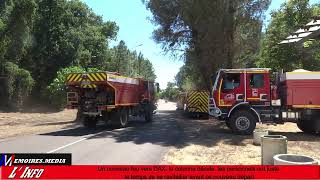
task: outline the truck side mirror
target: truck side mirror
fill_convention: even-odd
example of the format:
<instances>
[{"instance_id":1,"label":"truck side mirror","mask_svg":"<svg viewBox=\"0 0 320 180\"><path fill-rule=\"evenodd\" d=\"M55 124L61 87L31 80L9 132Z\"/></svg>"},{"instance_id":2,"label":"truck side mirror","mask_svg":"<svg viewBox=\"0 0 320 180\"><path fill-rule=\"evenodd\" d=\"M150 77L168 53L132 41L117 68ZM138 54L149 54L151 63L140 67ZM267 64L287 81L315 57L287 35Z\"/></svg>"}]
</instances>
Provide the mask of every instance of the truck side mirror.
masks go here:
<instances>
[{"instance_id":1,"label":"truck side mirror","mask_svg":"<svg viewBox=\"0 0 320 180\"><path fill-rule=\"evenodd\" d=\"M160 91L159 83L155 83L156 88L156 92L159 93Z\"/></svg>"}]
</instances>

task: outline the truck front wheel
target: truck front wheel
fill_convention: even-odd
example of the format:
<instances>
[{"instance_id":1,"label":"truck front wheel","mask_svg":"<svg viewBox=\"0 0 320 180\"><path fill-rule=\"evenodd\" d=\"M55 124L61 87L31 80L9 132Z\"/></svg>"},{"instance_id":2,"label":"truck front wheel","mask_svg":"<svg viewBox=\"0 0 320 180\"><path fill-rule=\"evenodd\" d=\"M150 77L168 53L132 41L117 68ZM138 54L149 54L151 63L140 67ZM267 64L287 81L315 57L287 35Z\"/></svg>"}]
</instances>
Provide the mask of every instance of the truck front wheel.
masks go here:
<instances>
[{"instance_id":1,"label":"truck front wheel","mask_svg":"<svg viewBox=\"0 0 320 180\"><path fill-rule=\"evenodd\" d=\"M244 135L248 135L252 134L256 126L256 118L251 112L243 110L239 110L241 111L234 112L231 116L230 121L229 119L230 126L233 132L237 134Z\"/></svg>"}]
</instances>

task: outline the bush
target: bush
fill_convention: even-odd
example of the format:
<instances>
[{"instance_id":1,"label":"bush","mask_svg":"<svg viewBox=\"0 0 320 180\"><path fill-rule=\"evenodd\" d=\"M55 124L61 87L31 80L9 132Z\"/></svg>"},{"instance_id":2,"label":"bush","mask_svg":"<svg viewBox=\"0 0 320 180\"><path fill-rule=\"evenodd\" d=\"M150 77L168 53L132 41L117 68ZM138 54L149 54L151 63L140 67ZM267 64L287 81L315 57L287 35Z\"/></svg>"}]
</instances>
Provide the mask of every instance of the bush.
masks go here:
<instances>
[{"instance_id":1,"label":"bush","mask_svg":"<svg viewBox=\"0 0 320 180\"><path fill-rule=\"evenodd\" d=\"M179 93L179 91L177 87L176 87L174 83L168 82L167 85L166 89L161 92L160 96L162 99L166 99L172 101L176 101L177 97Z\"/></svg>"},{"instance_id":2,"label":"bush","mask_svg":"<svg viewBox=\"0 0 320 180\"><path fill-rule=\"evenodd\" d=\"M66 104L66 90L65 85L66 75L70 73L82 73L86 72L86 70L84 68L76 66L72 66L74 67L69 67L61 69L58 71L56 77L53 81L47 88L47 97L49 98L51 105L55 108L60 110L64 108ZM87 71L90 72L100 71L98 70L100 69L95 68L89 68Z\"/></svg>"},{"instance_id":3,"label":"bush","mask_svg":"<svg viewBox=\"0 0 320 180\"><path fill-rule=\"evenodd\" d=\"M65 106L66 102L65 79L67 74L70 73L78 73L85 72L85 70L81 67L73 66L75 67L72 67L64 68L58 71L56 77L53 81L47 88L47 96L49 99L50 103L54 108L61 109Z\"/></svg>"},{"instance_id":4,"label":"bush","mask_svg":"<svg viewBox=\"0 0 320 180\"><path fill-rule=\"evenodd\" d=\"M3 92L1 95L3 100L5 100L1 102L7 102L7 104L3 104L4 106L10 110L21 110L22 107L24 102L28 96L29 96L34 85L34 81L30 74L27 70L20 68L15 64L11 62L6 62L3 66L4 81L2 81L3 88Z\"/></svg>"}]
</instances>

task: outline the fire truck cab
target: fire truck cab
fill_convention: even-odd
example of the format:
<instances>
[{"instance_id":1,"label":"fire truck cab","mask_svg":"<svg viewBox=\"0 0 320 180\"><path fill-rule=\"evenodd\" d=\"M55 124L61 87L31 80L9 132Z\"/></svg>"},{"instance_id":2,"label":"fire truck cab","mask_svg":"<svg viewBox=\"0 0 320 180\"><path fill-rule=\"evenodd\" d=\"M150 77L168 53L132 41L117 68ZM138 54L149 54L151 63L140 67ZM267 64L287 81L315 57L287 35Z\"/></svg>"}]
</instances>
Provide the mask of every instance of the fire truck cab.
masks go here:
<instances>
[{"instance_id":1,"label":"fire truck cab","mask_svg":"<svg viewBox=\"0 0 320 180\"><path fill-rule=\"evenodd\" d=\"M251 134L256 126L256 122L273 122L279 118L279 113L272 113L271 103L274 98L273 96L269 74L270 69L264 68L252 68L248 69L222 69L217 72L215 82L212 91L212 96L209 101L209 114L218 118L226 121L226 125L236 133L241 134Z\"/></svg>"},{"instance_id":2,"label":"fire truck cab","mask_svg":"<svg viewBox=\"0 0 320 180\"><path fill-rule=\"evenodd\" d=\"M304 132L313 134L320 133L320 94L318 93L320 88L320 72L302 70L302 69L284 73L282 72L273 74L272 79L270 69L266 68L249 68L247 69L222 69L217 72L214 85L209 100L209 115L213 116L225 121L227 126L235 133L240 134L250 134L254 131L257 122L262 123L282 124L285 122L293 122L297 124L298 128Z\"/></svg>"}]
</instances>

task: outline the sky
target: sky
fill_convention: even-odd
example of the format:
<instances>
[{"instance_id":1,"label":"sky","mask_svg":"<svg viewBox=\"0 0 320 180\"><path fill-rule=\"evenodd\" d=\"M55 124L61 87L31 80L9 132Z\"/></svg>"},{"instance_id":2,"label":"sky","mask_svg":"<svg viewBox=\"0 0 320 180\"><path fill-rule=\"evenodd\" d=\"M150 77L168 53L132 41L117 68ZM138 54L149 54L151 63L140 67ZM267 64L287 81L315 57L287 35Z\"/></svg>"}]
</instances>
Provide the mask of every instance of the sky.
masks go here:
<instances>
[{"instance_id":1,"label":"sky","mask_svg":"<svg viewBox=\"0 0 320 180\"><path fill-rule=\"evenodd\" d=\"M160 83L160 88L163 89L165 88L168 81L173 81L175 75L179 70L179 68L183 65L182 61L175 60L168 55L164 55L160 45L156 44L152 39L152 33L155 27L148 19L152 18L152 14L147 10L141 0L83 0L97 15L102 15L104 21L115 21L120 28L118 34L116 42L111 42L111 46L117 44L120 40L124 40L129 49L139 51L147 58L151 61L155 70L157 77L156 82Z\"/></svg>"},{"instance_id":2,"label":"sky","mask_svg":"<svg viewBox=\"0 0 320 180\"><path fill-rule=\"evenodd\" d=\"M264 23L264 27L265 29L270 21L271 17L271 15L270 15L273 10L277 10L280 9L281 5L282 4L287 1L289 0L272 0L268 10L266 11L265 15L266 17ZM319 4L320 0L309 0L310 5L311 4L314 4L318 2Z\"/></svg>"},{"instance_id":3,"label":"sky","mask_svg":"<svg viewBox=\"0 0 320 180\"><path fill-rule=\"evenodd\" d=\"M150 22L152 15L146 8L141 0L81 0L84 2L97 14L102 16L104 21L115 21L120 28L118 33L117 40L110 43L111 46L116 45L120 40L124 40L131 51L135 50L141 53L152 62L157 77L156 82L160 83L160 88L164 89L168 82L174 81L174 76L178 73L179 69L183 64L183 62L172 58L168 55L165 55L162 50L160 45L155 43L152 39L152 33L156 26ZM287 0L273 0L266 14L265 27L270 20L270 12L273 10L279 9L281 4ZM310 0L311 4L320 0Z\"/></svg>"}]
</instances>

